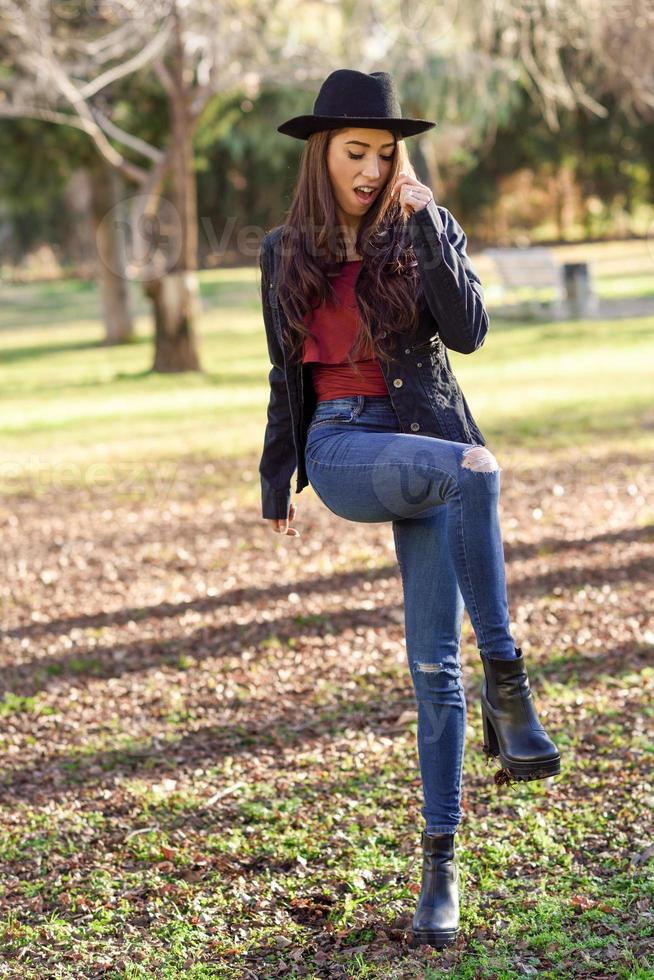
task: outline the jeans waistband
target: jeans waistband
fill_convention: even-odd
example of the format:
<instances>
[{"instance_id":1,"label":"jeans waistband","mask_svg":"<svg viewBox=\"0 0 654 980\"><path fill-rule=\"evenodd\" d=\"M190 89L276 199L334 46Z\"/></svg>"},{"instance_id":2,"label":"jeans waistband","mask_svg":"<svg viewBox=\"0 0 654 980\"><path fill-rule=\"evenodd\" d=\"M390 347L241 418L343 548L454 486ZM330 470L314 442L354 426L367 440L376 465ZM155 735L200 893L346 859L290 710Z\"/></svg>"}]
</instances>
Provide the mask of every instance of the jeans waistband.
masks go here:
<instances>
[{"instance_id":1,"label":"jeans waistband","mask_svg":"<svg viewBox=\"0 0 654 980\"><path fill-rule=\"evenodd\" d=\"M368 415L372 412L376 414L395 414L390 395L359 395L343 396L318 402L314 410L314 418L323 415L331 415L335 412L351 412L353 417L358 417L363 414Z\"/></svg>"}]
</instances>

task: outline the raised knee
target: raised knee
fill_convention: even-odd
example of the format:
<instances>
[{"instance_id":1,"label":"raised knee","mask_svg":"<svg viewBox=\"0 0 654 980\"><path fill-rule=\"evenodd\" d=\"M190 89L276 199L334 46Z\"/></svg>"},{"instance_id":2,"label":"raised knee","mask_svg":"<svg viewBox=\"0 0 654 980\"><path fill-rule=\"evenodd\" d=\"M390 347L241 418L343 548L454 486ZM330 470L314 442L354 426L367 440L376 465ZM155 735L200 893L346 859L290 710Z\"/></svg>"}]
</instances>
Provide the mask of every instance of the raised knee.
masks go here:
<instances>
[{"instance_id":1,"label":"raised knee","mask_svg":"<svg viewBox=\"0 0 654 980\"><path fill-rule=\"evenodd\" d=\"M464 452L462 466L478 472L493 472L499 470L499 465L495 457L486 447L474 445L467 448Z\"/></svg>"}]
</instances>

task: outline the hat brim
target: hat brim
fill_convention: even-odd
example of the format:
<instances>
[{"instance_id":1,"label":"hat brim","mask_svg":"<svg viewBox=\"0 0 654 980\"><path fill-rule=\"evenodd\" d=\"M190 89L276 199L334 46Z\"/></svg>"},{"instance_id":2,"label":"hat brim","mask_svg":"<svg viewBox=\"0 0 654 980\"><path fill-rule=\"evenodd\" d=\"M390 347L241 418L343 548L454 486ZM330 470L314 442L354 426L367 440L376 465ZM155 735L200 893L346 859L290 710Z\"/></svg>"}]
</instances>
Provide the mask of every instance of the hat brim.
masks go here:
<instances>
[{"instance_id":1,"label":"hat brim","mask_svg":"<svg viewBox=\"0 0 654 980\"><path fill-rule=\"evenodd\" d=\"M436 126L436 122L422 119L377 117L339 117L319 116L314 114L296 116L286 121L276 128L279 133L300 139L306 139L315 132L327 129L350 127L359 127L385 129L398 132L401 138L418 134Z\"/></svg>"}]
</instances>

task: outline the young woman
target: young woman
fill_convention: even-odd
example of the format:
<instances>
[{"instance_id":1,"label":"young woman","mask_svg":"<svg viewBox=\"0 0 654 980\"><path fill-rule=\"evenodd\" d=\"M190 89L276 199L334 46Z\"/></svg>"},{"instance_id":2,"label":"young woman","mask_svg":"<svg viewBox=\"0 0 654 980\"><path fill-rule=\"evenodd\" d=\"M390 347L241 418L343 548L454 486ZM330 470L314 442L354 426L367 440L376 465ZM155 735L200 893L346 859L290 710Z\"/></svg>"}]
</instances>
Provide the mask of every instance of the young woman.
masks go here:
<instances>
[{"instance_id":1,"label":"young woman","mask_svg":"<svg viewBox=\"0 0 654 980\"><path fill-rule=\"evenodd\" d=\"M403 589L408 662L418 706L418 754L424 794L423 882L412 926L416 942L442 947L456 938L459 927L459 899L454 837L460 823L466 704L461 678L460 637L465 603L477 638L485 676L481 697L485 752L503 763L495 781L545 778L560 772L559 753L537 718L522 654L511 633L499 512L500 468L472 417L449 363L447 348L470 353L482 345L488 326L481 284L467 256L465 233L448 210L435 204L431 189L416 178L403 139L436 125L431 121L403 117L391 75L339 69L325 79L311 115L289 119L278 131L307 141L287 221L263 237L261 256L263 313L271 362L268 419L261 462L262 512L274 531L294 536L297 507L290 500L290 477L297 466L299 493L309 482L328 510L350 522L391 522Z\"/></svg>"}]
</instances>

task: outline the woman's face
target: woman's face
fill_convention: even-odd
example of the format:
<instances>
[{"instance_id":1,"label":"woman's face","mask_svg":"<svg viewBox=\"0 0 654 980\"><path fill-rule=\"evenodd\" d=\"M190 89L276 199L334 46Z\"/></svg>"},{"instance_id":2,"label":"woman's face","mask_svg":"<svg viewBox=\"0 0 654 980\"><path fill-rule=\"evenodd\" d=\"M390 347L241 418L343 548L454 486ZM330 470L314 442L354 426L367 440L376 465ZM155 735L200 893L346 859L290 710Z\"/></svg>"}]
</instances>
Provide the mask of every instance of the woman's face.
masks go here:
<instances>
[{"instance_id":1,"label":"woman's face","mask_svg":"<svg viewBox=\"0 0 654 980\"><path fill-rule=\"evenodd\" d=\"M370 128L356 128L352 127L334 135L329 144L327 156L327 164L339 216L343 223L355 227L381 191L390 174L395 146L395 139L392 131ZM356 190L361 187L373 188L372 194L366 195Z\"/></svg>"}]
</instances>

